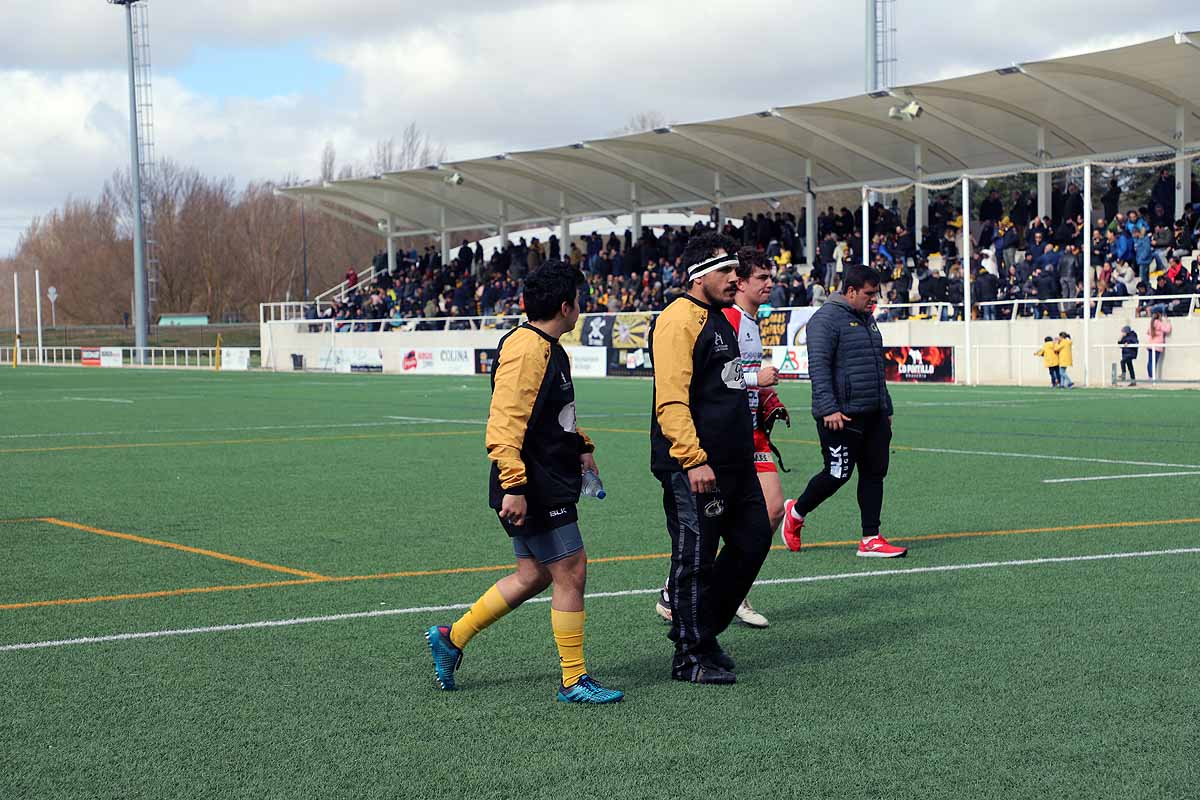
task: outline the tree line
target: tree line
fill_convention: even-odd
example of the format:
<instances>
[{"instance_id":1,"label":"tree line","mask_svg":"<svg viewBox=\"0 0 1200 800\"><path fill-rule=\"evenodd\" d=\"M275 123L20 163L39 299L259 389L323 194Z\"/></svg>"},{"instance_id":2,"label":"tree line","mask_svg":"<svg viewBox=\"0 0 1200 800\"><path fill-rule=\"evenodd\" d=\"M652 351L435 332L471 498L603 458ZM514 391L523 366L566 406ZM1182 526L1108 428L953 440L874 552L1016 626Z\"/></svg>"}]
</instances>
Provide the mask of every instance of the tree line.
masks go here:
<instances>
[{"instance_id":1,"label":"tree line","mask_svg":"<svg viewBox=\"0 0 1200 800\"><path fill-rule=\"evenodd\" d=\"M160 160L141 187L153 216L148 229L158 267L152 323L162 314L193 313L208 315L211 322L256 321L259 302L303 298L303 248L306 241L310 296L337 284L350 264L361 270L384 244L380 237L320 212L303 212L297 200L275 194L278 187L300 182L293 176L277 181L253 181L240 188L233 177L215 177L171 160ZM0 275L6 283L0 287L0 328L12 329L11 272L20 273L21 328L31 330L35 318L33 270L40 270L45 325L50 324L50 309L44 293L52 285L58 291L56 311L58 325L121 324L132 311L133 277L133 201L129 170L114 171L95 199L68 198L61 207L33 220L19 238L14 255L0 260ZM322 180L357 177L436 163L444 157L444 148L430 141L415 125L408 126L400 139L379 140L364 160L339 164L332 142L325 145L317 170Z\"/></svg>"}]
</instances>

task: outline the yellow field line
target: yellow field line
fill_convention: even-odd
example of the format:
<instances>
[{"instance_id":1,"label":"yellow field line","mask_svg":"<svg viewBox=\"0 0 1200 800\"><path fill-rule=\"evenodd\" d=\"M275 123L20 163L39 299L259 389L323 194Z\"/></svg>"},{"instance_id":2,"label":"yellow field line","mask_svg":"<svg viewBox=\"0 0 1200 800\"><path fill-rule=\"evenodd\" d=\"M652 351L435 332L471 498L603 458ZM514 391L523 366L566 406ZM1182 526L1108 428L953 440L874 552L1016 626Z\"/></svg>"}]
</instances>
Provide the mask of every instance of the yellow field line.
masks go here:
<instances>
[{"instance_id":1,"label":"yellow field line","mask_svg":"<svg viewBox=\"0 0 1200 800\"><path fill-rule=\"evenodd\" d=\"M183 447L253 444L275 444L301 442L340 441L445 436L480 436L479 430L443 431L395 433L348 434L338 435L206 440L78 445L71 445L37 448L18 448L0 449L0 455L25 454L79 451Z\"/></svg>"},{"instance_id":2,"label":"yellow field line","mask_svg":"<svg viewBox=\"0 0 1200 800\"><path fill-rule=\"evenodd\" d=\"M300 579L294 580L233 585L227 585L168 590L77 598L49 600L4 604L0 604L0 610L10 610L131 600L174 597L197 594L290 586L325 582L324 579Z\"/></svg>"},{"instance_id":3,"label":"yellow field line","mask_svg":"<svg viewBox=\"0 0 1200 800\"><path fill-rule=\"evenodd\" d=\"M277 565L255 560L175 543L120 532L112 531L50 517L45 517L38 520L49 524L114 538L172 549L257 568L320 580L328 580L327 576L313 572Z\"/></svg>"},{"instance_id":4,"label":"yellow field line","mask_svg":"<svg viewBox=\"0 0 1200 800\"><path fill-rule=\"evenodd\" d=\"M380 573L365 575L315 578L262 583L204 587L126 594L0 604L0 610L15 610L28 608L182 596L192 594L293 586L324 583L353 582L408 577L419 577L505 571L513 569L513 563L499 565ZM1178 519L1114 522L990 531L973 531L890 537L890 541L924 541L947 539L1111 529L1190 524L1200 524L1200 518L1182 518ZM670 553L653 553L605 557L589 559L589 563L594 564L666 559L670 558ZM851 540L818 542L804 545L804 549L850 546L858 544L857 538ZM771 550L784 550L783 545L775 545Z\"/></svg>"}]
</instances>

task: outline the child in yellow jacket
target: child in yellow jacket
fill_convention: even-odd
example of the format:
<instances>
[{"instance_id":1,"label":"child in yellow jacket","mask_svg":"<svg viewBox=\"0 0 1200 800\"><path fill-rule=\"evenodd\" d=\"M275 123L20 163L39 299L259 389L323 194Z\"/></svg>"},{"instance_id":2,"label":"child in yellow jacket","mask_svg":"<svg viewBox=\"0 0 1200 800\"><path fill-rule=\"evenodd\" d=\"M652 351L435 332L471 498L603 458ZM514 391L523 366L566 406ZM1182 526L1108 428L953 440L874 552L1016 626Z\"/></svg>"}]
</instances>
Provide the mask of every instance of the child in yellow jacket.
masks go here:
<instances>
[{"instance_id":1,"label":"child in yellow jacket","mask_svg":"<svg viewBox=\"0 0 1200 800\"><path fill-rule=\"evenodd\" d=\"M1033 354L1036 356L1042 357L1044 366L1048 369L1051 381L1052 388L1058 388L1060 385L1059 372L1059 355L1052 337L1046 336L1042 347Z\"/></svg>"},{"instance_id":2,"label":"child in yellow jacket","mask_svg":"<svg viewBox=\"0 0 1200 800\"><path fill-rule=\"evenodd\" d=\"M1067 368L1073 366L1073 354L1072 347L1073 343L1070 336L1067 332L1061 332L1055 341L1054 346L1058 356L1058 370L1060 386L1064 388L1073 388L1075 384L1067 372Z\"/></svg>"}]
</instances>

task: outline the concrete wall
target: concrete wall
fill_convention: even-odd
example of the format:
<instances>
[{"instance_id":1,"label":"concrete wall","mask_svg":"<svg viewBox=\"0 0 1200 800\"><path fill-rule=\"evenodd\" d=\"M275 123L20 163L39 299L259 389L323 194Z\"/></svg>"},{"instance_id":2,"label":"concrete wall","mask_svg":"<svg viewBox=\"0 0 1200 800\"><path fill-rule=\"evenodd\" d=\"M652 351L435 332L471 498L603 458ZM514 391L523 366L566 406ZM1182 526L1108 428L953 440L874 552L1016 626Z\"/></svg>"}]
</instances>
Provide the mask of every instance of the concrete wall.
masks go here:
<instances>
[{"instance_id":1,"label":"concrete wall","mask_svg":"<svg viewBox=\"0 0 1200 800\"><path fill-rule=\"evenodd\" d=\"M383 350L384 372L399 373L403 357L409 350L435 348L494 348L505 331L483 330L442 332L310 333L305 323L262 325L263 366L280 371L292 370L291 353L301 354L310 368L320 363L321 354L336 343L337 348L358 348ZM1082 384L1084 353L1082 320L1044 319L971 323L975 383L1003 385L1040 385L1049 381L1040 359L1033 355L1045 338L1066 330L1075 342L1073 379ZM1090 385L1108 385L1113 364L1119 362L1119 350L1115 347L1122 325L1130 324L1141 340L1137 369L1139 377L1145 377L1145 346L1150 319L1112 316L1091 321ZM885 343L890 346L954 346L956 373L960 382L965 380L965 328L963 323L920 320L880 324ZM1200 317L1194 318L1171 318L1174 331L1168 342L1170 348L1162 366L1164 379L1200 381Z\"/></svg>"}]
</instances>

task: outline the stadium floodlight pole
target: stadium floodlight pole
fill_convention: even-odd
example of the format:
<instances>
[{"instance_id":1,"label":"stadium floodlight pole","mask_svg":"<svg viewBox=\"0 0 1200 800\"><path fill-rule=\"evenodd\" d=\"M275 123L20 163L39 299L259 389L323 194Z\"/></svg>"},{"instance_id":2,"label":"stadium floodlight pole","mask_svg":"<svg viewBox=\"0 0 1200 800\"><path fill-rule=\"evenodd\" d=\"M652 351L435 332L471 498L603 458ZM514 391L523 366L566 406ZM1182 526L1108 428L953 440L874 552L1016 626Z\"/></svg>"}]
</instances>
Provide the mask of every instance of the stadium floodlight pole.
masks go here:
<instances>
[{"instance_id":1,"label":"stadium floodlight pole","mask_svg":"<svg viewBox=\"0 0 1200 800\"><path fill-rule=\"evenodd\" d=\"M134 262L134 312L135 334L135 362L144 365L148 334L148 314L145 267L144 239L140 174L139 143L132 5L140 0L108 0L110 4L124 6L126 14L127 51L128 59L130 145L131 155L131 178L132 194Z\"/></svg>"},{"instance_id":2,"label":"stadium floodlight pole","mask_svg":"<svg viewBox=\"0 0 1200 800\"><path fill-rule=\"evenodd\" d=\"M970 274L972 259L970 231L970 176L964 175L962 179L962 239L964 295L964 337L966 358L965 363L965 382L969 386L974 384L972 347L971 302L971 291Z\"/></svg>"},{"instance_id":3,"label":"stadium floodlight pole","mask_svg":"<svg viewBox=\"0 0 1200 800\"><path fill-rule=\"evenodd\" d=\"M1090 301L1092 292L1091 231L1092 227L1092 171L1090 162L1084 164L1084 186L1083 193L1084 219L1082 236L1083 244L1083 303L1083 380L1085 388L1090 386L1090 321L1092 314Z\"/></svg>"},{"instance_id":4,"label":"stadium floodlight pole","mask_svg":"<svg viewBox=\"0 0 1200 800\"><path fill-rule=\"evenodd\" d=\"M876 0L866 0L865 17L865 91L869 93L877 91L879 87L877 81L877 11Z\"/></svg>"}]
</instances>

